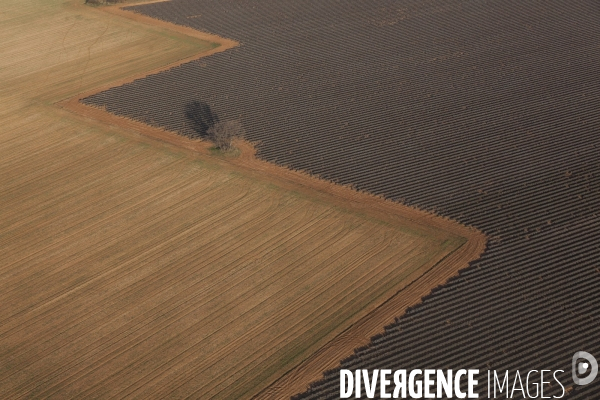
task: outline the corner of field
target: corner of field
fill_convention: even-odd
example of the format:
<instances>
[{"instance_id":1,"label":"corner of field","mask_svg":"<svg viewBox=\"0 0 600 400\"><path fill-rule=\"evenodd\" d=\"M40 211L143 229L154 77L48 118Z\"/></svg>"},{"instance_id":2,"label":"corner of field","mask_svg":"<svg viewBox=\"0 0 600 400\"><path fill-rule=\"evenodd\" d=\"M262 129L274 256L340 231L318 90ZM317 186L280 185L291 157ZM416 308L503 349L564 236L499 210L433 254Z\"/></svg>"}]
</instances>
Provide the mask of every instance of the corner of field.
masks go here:
<instances>
[{"instance_id":1,"label":"corner of field","mask_svg":"<svg viewBox=\"0 0 600 400\"><path fill-rule=\"evenodd\" d=\"M356 310L347 329L317 338L311 347L301 349L281 367L283 371L269 387L258 393L244 393L263 399L277 399L291 396L304 390L310 382L320 379L324 371L338 366L340 360L351 355L353 350L367 344L373 336L381 333L383 327L404 313L406 309L420 302L421 298L466 267L484 251L487 239L482 232L442 217L316 178L305 173L282 168L256 158L251 143L242 143L240 156L232 158L222 157L211 153L208 145L131 119L115 116L102 109L84 105L80 100L91 95L211 54L227 50L240 44L235 41L123 10L122 6L90 7L71 0L67 5L75 12L99 18L109 23L128 24L155 37L160 37L181 46L181 51L170 54L168 58L135 64L133 68L115 69L107 76L88 81L84 90L69 94L67 100L55 99L61 107L95 124L116 127L119 134L147 143L162 142L162 146L191 154L193 159L227 169L233 173L240 173L268 187L273 187L332 206L346 213L389 226L409 235L418 237L427 243L416 268L409 271L400 283L396 282L385 288L379 295L384 301L374 301L364 308Z\"/></svg>"}]
</instances>

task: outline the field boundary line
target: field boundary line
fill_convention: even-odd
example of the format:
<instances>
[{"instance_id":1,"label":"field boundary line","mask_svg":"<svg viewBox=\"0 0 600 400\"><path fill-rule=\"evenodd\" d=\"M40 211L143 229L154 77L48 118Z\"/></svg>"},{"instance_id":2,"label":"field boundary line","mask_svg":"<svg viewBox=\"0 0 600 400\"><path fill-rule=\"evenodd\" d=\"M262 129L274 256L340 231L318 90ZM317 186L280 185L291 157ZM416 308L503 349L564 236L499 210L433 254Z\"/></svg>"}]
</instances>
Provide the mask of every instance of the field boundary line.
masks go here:
<instances>
[{"instance_id":1,"label":"field boundary line","mask_svg":"<svg viewBox=\"0 0 600 400\"><path fill-rule=\"evenodd\" d=\"M164 32L174 33L218 45L210 49L201 51L191 56L183 58L153 69L140 72L82 92L74 96L54 103L60 108L68 110L77 115L100 122L133 131L139 134L200 153L208 153L209 144L204 141L186 139L180 135L127 118L114 115L100 108L84 104L81 100L112 88L121 86L142 78L162 72L192 61L240 46L240 42L213 34L161 20L123 9L130 6L163 2L169 0L151 0L122 5L106 6L95 9L73 1L69 5L79 10L86 10L86 12L105 12L140 24L144 26L156 28Z\"/></svg>"},{"instance_id":2,"label":"field boundary line","mask_svg":"<svg viewBox=\"0 0 600 400\"><path fill-rule=\"evenodd\" d=\"M304 391L310 383L322 379L325 371L339 366L340 361L352 355L357 348L367 345L374 336L383 333L385 327L404 314L408 308L421 302L422 298L480 257L487 245L487 236L478 230L437 214L386 199L381 196L338 184L303 171L289 169L257 158L254 144L244 140L236 142L242 153L236 158L227 159L211 155L209 149L212 145L206 141L192 139L166 129L149 125L143 122L110 113L103 108L84 104L81 100L114 87L120 86L201 58L237 47L240 42L122 9L121 5L103 7L97 12L107 12L146 25L219 44L219 46L157 68L108 83L54 104L78 117L108 126L115 127L129 138L138 141L157 141L184 151L193 157L207 159L216 165L225 165L252 178L274 184L283 189L306 195L315 201L322 202L359 214L389 222L393 225L409 225L423 234L438 238L441 231L464 238L465 242L446 255L433 265L425 266L425 271L375 309L364 316L297 365L254 395L252 399L274 399L289 398ZM126 6L163 2L169 0L154 0L129 4ZM80 4L75 7L87 7Z\"/></svg>"},{"instance_id":3,"label":"field boundary line","mask_svg":"<svg viewBox=\"0 0 600 400\"><path fill-rule=\"evenodd\" d=\"M384 327L390 325L396 319L404 315L407 309L420 303L423 296L429 294L432 289L444 283L450 278L457 275L459 271L467 267L469 262L480 257L486 248L487 238L482 234L471 237L456 249L445 256L438 262L429 268L382 304L353 324L324 345L310 356L260 392L252 397L253 400L290 398L307 390L310 383L323 379L323 373L329 370L338 368L342 360L354 354L355 349L368 345L372 337L384 333Z\"/></svg>"}]
</instances>

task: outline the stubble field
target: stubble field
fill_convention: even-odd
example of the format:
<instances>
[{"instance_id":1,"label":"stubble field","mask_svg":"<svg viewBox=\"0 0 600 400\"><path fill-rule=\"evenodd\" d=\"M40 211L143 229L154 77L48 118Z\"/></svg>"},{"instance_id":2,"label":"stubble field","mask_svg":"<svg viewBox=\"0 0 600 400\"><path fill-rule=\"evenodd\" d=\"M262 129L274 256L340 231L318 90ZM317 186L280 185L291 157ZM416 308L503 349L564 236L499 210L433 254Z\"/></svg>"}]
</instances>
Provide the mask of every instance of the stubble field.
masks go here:
<instances>
[{"instance_id":1,"label":"stubble field","mask_svg":"<svg viewBox=\"0 0 600 400\"><path fill-rule=\"evenodd\" d=\"M481 230L491 238L481 258L414 307L339 366L345 369L420 369L426 366L445 369L476 368L484 376L490 370L525 370L529 368L570 371L572 354L583 349L593 354L600 353L600 308L596 305L600 294L600 172L600 30L597 0L530 0L506 1L450 0L175 0L125 8L139 14L240 40L241 47L87 97L82 102L188 136L197 134L187 106L203 100L220 116L242 119L249 139L258 142L257 157L440 214ZM297 398L321 400L339 398L339 371L335 369ZM565 386L571 399L597 398L600 383L579 388L565 371ZM560 396L562 387L555 385L547 395ZM485 380L479 380L479 392L486 391Z\"/></svg>"},{"instance_id":2,"label":"stubble field","mask_svg":"<svg viewBox=\"0 0 600 400\"><path fill-rule=\"evenodd\" d=\"M57 1L11 1L2 8L0 35L0 100L0 206L0 305L0 398L245 398L257 393L315 353L338 335L355 324L412 282L410 305L482 251L484 237L455 223L291 172L284 172L248 157L234 160L209 155L205 145L186 140L180 148L164 142L177 141L176 135L148 128L147 134L161 138L163 142L140 135L141 125L116 118L98 121L57 106L75 95L217 49L212 43L158 26L146 26L100 10ZM336 358L321 362L318 368L335 366L342 356L363 342L350 340L337 347ZM403 311L395 308L392 314L377 317L375 330ZM294 381L298 384L319 376L320 369Z\"/></svg>"}]
</instances>

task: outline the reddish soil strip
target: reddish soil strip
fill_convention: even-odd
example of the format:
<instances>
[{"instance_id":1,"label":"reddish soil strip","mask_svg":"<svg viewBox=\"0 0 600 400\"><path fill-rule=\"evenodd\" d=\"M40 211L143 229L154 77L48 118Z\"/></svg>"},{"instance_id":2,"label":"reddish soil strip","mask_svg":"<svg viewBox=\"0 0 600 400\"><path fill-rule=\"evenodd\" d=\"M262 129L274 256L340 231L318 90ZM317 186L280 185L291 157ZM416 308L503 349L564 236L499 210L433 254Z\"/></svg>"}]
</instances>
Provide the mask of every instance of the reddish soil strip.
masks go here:
<instances>
[{"instance_id":1,"label":"reddish soil strip","mask_svg":"<svg viewBox=\"0 0 600 400\"><path fill-rule=\"evenodd\" d=\"M117 7L105 7L107 12L203 40L219 43L219 47L140 75L130 77L84 93L60 103L62 107L83 117L121 128L129 134L141 141L147 141L146 137L158 140L168 145L186 149L200 158L210 158L212 162L243 171L257 179L272 182L279 186L374 218L401 223L407 221L450 232L468 239L465 244L440 262L418 272L423 275L406 281L412 283L315 352L308 358L255 397L261 399L279 399L289 397L304 390L309 383L320 378L325 370L337 367L340 360L352 354L355 348L366 345L372 336L382 332L382 328L404 313L407 308L419 302L422 297L454 275L471 261L478 258L485 248L486 238L481 232L461 225L454 221L386 200L367 193L363 193L313 177L301 172L285 169L255 158L253 145L246 142L238 142L242 154L237 158L210 156L210 143L186 138L175 133L152 127L137 121L113 115L103 110L84 105L80 100L93 94L178 65L205 56L238 46L237 42L129 12L124 11Z\"/></svg>"}]
</instances>

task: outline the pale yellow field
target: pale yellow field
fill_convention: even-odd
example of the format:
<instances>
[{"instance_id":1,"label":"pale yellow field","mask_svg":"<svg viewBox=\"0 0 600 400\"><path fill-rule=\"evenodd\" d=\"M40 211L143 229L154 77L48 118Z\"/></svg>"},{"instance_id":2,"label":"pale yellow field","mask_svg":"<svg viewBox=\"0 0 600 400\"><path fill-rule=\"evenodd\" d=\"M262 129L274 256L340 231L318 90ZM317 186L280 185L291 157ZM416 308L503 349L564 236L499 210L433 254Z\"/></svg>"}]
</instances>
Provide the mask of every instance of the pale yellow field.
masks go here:
<instances>
[{"instance_id":1,"label":"pale yellow field","mask_svg":"<svg viewBox=\"0 0 600 400\"><path fill-rule=\"evenodd\" d=\"M0 12L0 311L0 399L35 398L246 398L259 392L466 242L457 225L446 221L426 225L427 217L409 210L387 218L385 212L371 213L334 194L317 193L288 179L248 170L240 164L182 149L110 125L85 118L58 107L55 103L87 90L177 61L214 47L209 43L61 0L4 0Z\"/></svg>"}]
</instances>

